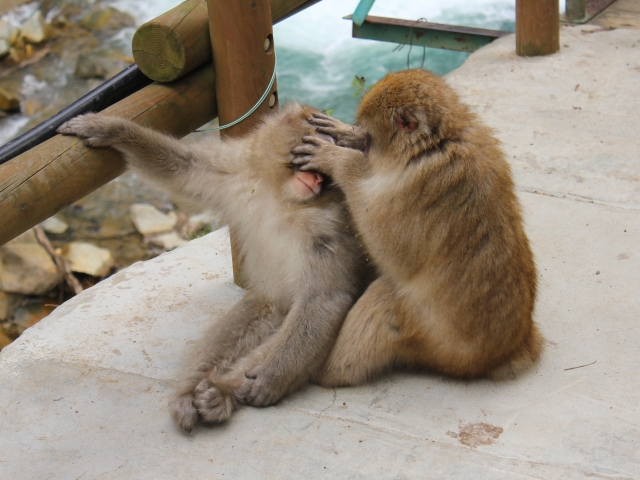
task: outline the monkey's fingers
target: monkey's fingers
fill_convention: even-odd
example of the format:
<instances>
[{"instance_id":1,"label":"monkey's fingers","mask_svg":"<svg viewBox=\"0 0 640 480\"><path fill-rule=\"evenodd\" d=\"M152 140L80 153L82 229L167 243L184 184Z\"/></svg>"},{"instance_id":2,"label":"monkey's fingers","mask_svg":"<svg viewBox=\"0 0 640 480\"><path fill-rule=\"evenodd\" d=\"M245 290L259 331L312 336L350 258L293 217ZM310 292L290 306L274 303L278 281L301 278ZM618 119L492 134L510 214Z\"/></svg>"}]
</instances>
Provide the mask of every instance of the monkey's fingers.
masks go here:
<instances>
[{"instance_id":1,"label":"monkey's fingers","mask_svg":"<svg viewBox=\"0 0 640 480\"><path fill-rule=\"evenodd\" d=\"M325 119L317 119L313 118L308 120L309 123L314 126L319 127L328 127L335 128L335 123L333 120Z\"/></svg>"},{"instance_id":2,"label":"monkey's fingers","mask_svg":"<svg viewBox=\"0 0 640 480\"><path fill-rule=\"evenodd\" d=\"M315 119L317 119L335 121L334 117L332 117L326 114L322 113L312 113L312 117Z\"/></svg>"},{"instance_id":3,"label":"monkey's fingers","mask_svg":"<svg viewBox=\"0 0 640 480\"><path fill-rule=\"evenodd\" d=\"M290 163L295 169L299 171L304 172L310 171L319 172L317 165L315 165L314 160L312 156L305 155L305 156L296 157L291 160Z\"/></svg>"},{"instance_id":4,"label":"monkey's fingers","mask_svg":"<svg viewBox=\"0 0 640 480\"><path fill-rule=\"evenodd\" d=\"M315 148L314 146L306 145L300 145L296 147L294 147L290 152L294 155L310 155L314 153L315 153Z\"/></svg>"},{"instance_id":5,"label":"monkey's fingers","mask_svg":"<svg viewBox=\"0 0 640 480\"><path fill-rule=\"evenodd\" d=\"M340 132L334 127L330 126L326 127L317 126L319 127L316 127L316 131L319 133L325 134L337 139L337 136L338 138Z\"/></svg>"},{"instance_id":6,"label":"monkey's fingers","mask_svg":"<svg viewBox=\"0 0 640 480\"><path fill-rule=\"evenodd\" d=\"M318 147L322 146L323 143L327 144L326 143L330 144L332 143L328 141L315 136L303 136L302 138L302 142L306 144L309 144L314 145Z\"/></svg>"}]
</instances>

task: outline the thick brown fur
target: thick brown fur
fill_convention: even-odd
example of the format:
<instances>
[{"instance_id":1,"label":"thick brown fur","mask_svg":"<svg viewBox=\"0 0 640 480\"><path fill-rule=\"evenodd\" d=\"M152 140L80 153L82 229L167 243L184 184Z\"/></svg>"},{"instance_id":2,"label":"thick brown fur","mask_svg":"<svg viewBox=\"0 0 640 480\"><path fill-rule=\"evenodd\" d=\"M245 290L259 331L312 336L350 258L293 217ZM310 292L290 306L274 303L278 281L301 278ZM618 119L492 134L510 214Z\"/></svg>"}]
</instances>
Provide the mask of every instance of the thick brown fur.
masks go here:
<instances>
[{"instance_id":1,"label":"thick brown fur","mask_svg":"<svg viewBox=\"0 0 640 480\"><path fill-rule=\"evenodd\" d=\"M122 119L99 115L87 115L75 118L60 128L59 133L80 135L90 147L112 147L122 152L129 166L139 174L158 184L184 200L219 213L237 235L248 288L246 296L204 334L194 352L170 406L172 415L182 429L191 430L199 420L215 423L227 420L240 403L261 406L272 404L308 381L321 367L333 344L347 312L375 274L366 261L352 225L342 192L315 175L291 169L292 150L304 136L314 133L315 128L306 121L316 110L294 103L265 119L259 127L244 138L224 141L213 138L189 145Z\"/></svg>"},{"instance_id":2,"label":"thick brown fur","mask_svg":"<svg viewBox=\"0 0 640 480\"><path fill-rule=\"evenodd\" d=\"M541 355L542 337L532 318L536 296L536 267L524 228L509 166L497 140L441 78L420 69L388 74L363 97L357 112L357 126L350 126L328 116L315 114L310 120L320 132L335 137L337 145L310 135L293 151L297 156L294 165L327 174L345 191L346 199L364 243L382 275L366 291L351 310L317 381L326 386L358 384L394 367L425 368L462 378L510 376L530 366Z\"/></svg>"}]
</instances>

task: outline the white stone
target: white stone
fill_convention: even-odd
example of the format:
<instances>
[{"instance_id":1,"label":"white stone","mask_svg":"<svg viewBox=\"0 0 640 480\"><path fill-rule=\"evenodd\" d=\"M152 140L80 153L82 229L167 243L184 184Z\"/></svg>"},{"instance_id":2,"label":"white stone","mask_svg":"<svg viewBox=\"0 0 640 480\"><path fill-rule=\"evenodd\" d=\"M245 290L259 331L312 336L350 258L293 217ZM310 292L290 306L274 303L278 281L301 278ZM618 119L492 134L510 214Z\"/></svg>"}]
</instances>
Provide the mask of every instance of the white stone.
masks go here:
<instances>
[{"instance_id":1,"label":"white stone","mask_svg":"<svg viewBox=\"0 0 640 480\"><path fill-rule=\"evenodd\" d=\"M17 239L0 248L0 286L3 291L31 295L42 295L58 284L62 278L61 273L46 250L39 243L23 242Z\"/></svg>"},{"instance_id":2,"label":"white stone","mask_svg":"<svg viewBox=\"0 0 640 480\"><path fill-rule=\"evenodd\" d=\"M30 17L24 23L21 28L21 34L28 43L36 44L45 40L47 36L48 27L41 12L38 10Z\"/></svg>"},{"instance_id":3,"label":"white stone","mask_svg":"<svg viewBox=\"0 0 640 480\"><path fill-rule=\"evenodd\" d=\"M41 228L47 233L56 234L62 234L68 229L69 225L54 215L51 217L40 223Z\"/></svg>"},{"instance_id":4,"label":"white stone","mask_svg":"<svg viewBox=\"0 0 640 480\"><path fill-rule=\"evenodd\" d=\"M151 205L147 204L133 204L130 209L131 219L134 225L139 232L144 235L165 232L172 230L177 221L176 215L166 215Z\"/></svg>"},{"instance_id":5,"label":"white stone","mask_svg":"<svg viewBox=\"0 0 640 480\"><path fill-rule=\"evenodd\" d=\"M166 250L172 250L189 242L188 241L179 236L176 232L170 232L155 236L149 241L160 246Z\"/></svg>"},{"instance_id":6,"label":"white stone","mask_svg":"<svg viewBox=\"0 0 640 480\"><path fill-rule=\"evenodd\" d=\"M9 23L5 21L0 19L0 39L5 39L10 47L14 44L17 38L20 30Z\"/></svg>"},{"instance_id":7,"label":"white stone","mask_svg":"<svg viewBox=\"0 0 640 480\"><path fill-rule=\"evenodd\" d=\"M63 247L61 251L62 256L68 260L72 271L92 275L98 277L106 276L109 272L114 263L111 253L108 249L101 248L86 242L71 242Z\"/></svg>"},{"instance_id":8,"label":"white stone","mask_svg":"<svg viewBox=\"0 0 640 480\"><path fill-rule=\"evenodd\" d=\"M10 49L10 45L8 41L4 38L0 38L0 59L4 57L9 54Z\"/></svg>"}]
</instances>

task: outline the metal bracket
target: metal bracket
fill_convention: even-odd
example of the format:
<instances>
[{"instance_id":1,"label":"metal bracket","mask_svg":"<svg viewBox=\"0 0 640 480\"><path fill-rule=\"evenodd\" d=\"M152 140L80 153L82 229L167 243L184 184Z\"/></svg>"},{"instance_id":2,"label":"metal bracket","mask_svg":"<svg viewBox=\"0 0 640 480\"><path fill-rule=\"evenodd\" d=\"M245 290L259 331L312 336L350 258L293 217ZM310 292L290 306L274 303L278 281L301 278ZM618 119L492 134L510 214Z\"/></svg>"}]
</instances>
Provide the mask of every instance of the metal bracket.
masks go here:
<instances>
[{"instance_id":1,"label":"metal bracket","mask_svg":"<svg viewBox=\"0 0 640 480\"><path fill-rule=\"evenodd\" d=\"M395 43L468 52L472 52L490 43L498 38L511 34L513 32L448 25L426 22L405 20L372 16L367 16L361 26L357 25L354 19L352 34L354 38L370 39ZM344 19L352 19L352 16L348 16Z\"/></svg>"}]
</instances>

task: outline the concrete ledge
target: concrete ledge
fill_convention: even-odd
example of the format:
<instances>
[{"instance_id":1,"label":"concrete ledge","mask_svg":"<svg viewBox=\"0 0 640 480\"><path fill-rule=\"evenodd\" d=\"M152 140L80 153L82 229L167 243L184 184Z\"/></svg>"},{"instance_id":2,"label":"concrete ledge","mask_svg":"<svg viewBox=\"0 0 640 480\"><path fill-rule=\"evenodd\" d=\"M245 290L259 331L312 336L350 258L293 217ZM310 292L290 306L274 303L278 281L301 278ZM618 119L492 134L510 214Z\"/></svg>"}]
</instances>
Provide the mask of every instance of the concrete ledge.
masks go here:
<instances>
[{"instance_id":1,"label":"concrete ledge","mask_svg":"<svg viewBox=\"0 0 640 480\"><path fill-rule=\"evenodd\" d=\"M545 57L518 57L515 53L515 39L513 35L498 40L474 53L461 67L447 76L450 83L475 110L486 123L495 129L514 168L515 179L520 188L552 195L640 209L640 46L640 33L636 30L606 30L593 26L561 27L561 52Z\"/></svg>"}]
</instances>

